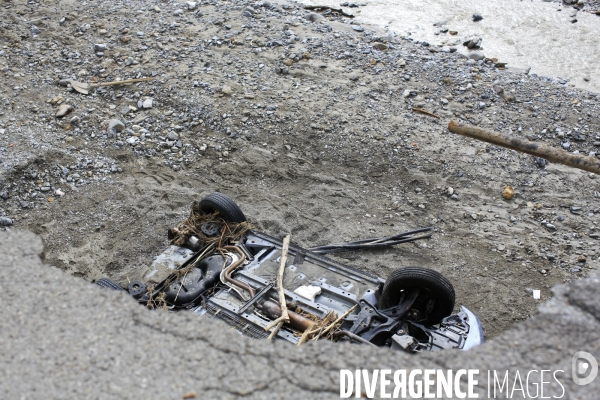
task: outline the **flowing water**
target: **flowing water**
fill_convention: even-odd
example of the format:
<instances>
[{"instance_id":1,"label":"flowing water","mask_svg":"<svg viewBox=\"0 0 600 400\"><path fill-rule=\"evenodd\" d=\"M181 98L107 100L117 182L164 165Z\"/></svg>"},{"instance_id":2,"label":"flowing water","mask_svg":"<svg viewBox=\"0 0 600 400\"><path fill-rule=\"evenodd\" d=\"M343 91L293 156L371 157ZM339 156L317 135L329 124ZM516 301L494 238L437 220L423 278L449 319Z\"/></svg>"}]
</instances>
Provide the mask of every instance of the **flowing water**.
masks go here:
<instances>
[{"instance_id":1,"label":"flowing water","mask_svg":"<svg viewBox=\"0 0 600 400\"><path fill-rule=\"evenodd\" d=\"M567 80L578 87L600 93L600 16L561 5L562 1L521 0L356 0L349 3L363 4L358 8L343 8L347 12L355 15L354 23L364 23L378 25L403 36L410 36L416 41L426 41L435 46L454 46L462 53L469 51L461 42L476 35L482 38L482 51L486 57L496 58L501 62L507 62L509 67L531 68L530 73ZM321 5L338 8L344 0L300 0L303 4L316 6ZM442 28L459 32L456 36L438 32ZM480 14L484 19L474 23L472 19L472 14Z\"/></svg>"}]
</instances>

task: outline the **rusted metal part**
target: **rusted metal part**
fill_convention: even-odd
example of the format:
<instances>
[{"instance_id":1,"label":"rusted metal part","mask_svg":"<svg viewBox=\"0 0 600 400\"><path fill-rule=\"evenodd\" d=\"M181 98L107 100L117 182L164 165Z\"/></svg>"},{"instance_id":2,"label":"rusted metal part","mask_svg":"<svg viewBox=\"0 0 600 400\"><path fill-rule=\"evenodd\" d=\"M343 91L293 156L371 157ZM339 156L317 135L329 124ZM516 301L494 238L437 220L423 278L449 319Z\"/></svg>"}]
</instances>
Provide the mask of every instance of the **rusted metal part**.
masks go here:
<instances>
[{"instance_id":1,"label":"rusted metal part","mask_svg":"<svg viewBox=\"0 0 600 400\"><path fill-rule=\"evenodd\" d=\"M295 312L288 310L289 323L290 327L298 331L303 332L309 328L315 323L311 320ZM274 302L270 301L264 301L260 306L263 313L269 318L276 319L280 317L282 311L280 306Z\"/></svg>"},{"instance_id":2,"label":"rusted metal part","mask_svg":"<svg viewBox=\"0 0 600 400\"><path fill-rule=\"evenodd\" d=\"M346 336L353 340L357 341L358 342L376 347L378 347L377 346L370 342L357 335L354 334L346 330L341 330L334 333L333 336L336 337Z\"/></svg>"},{"instance_id":3,"label":"rusted metal part","mask_svg":"<svg viewBox=\"0 0 600 400\"><path fill-rule=\"evenodd\" d=\"M253 289L245 283L235 279L231 278L231 274L243 263L245 259L245 255L243 251L238 248L234 246L224 246L223 249L229 251L233 251L239 254L240 258L239 260L233 263L223 271L223 278L228 282L246 291L250 294L250 298L254 297L255 294Z\"/></svg>"},{"instance_id":4,"label":"rusted metal part","mask_svg":"<svg viewBox=\"0 0 600 400\"><path fill-rule=\"evenodd\" d=\"M594 173L600 175L600 162L597 158L581 155L573 154L565 150L559 149L540 143L532 142L527 140L469 125L461 125L454 121L450 121L448 125L449 132L454 133L500 146L546 159L550 161L562 164Z\"/></svg>"}]
</instances>

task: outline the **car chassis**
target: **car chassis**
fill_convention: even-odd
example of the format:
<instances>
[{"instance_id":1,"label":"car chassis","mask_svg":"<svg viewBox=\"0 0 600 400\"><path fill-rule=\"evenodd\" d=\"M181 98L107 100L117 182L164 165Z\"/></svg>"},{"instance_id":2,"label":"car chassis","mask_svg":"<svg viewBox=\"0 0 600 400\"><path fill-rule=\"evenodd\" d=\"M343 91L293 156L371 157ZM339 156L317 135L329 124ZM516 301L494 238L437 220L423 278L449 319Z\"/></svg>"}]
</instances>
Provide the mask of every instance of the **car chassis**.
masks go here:
<instances>
[{"instance_id":1,"label":"car chassis","mask_svg":"<svg viewBox=\"0 0 600 400\"><path fill-rule=\"evenodd\" d=\"M290 321L276 333L276 337L297 345L308 337L312 340L320 338L389 347L410 352L433 351L450 348L468 349L483 342L482 327L477 317L463 305L454 315L454 291L449 281L434 270L418 267L407 267L396 270L386 280L328 258L322 254L385 246L425 238L431 235L415 236L432 228L425 228L393 236L307 249L290 244L282 282ZM234 201L219 193L212 193L195 206L192 211L208 217L201 227L204 241L198 235L186 236L163 255L162 259L177 258L185 260L168 278L154 286L135 281L129 283L127 290L138 302L154 308L160 303L171 310L186 310L220 319L244 335L253 338L266 338L269 334L265 328L283 313L278 300L275 278L281 261L283 244L281 240L252 229L246 230L234 240L223 243L224 232L233 224L245 222L245 217ZM104 277L95 282L99 285L118 290L126 290ZM332 315L336 321L318 329L319 323L325 320Z\"/></svg>"}]
</instances>

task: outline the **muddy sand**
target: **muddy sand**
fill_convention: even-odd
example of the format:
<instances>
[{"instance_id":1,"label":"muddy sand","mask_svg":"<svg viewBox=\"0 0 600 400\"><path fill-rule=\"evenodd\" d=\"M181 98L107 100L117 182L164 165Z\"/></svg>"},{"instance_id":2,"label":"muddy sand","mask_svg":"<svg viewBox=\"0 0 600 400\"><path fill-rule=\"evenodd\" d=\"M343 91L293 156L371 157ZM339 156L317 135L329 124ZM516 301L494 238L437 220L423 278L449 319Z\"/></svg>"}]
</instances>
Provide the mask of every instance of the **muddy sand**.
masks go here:
<instances>
[{"instance_id":1,"label":"muddy sand","mask_svg":"<svg viewBox=\"0 0 600 400\"><path fill-rule=\"evenodd\" d=\"M278 238L290 232L294 242L307 247L385 235L435 225L432 239L381 250L347 253L334 258L384 277L399 266L418 265L436 269L453 281L458 302L473 310L481 319L488 339L535 313L539 301L532 298L531 289L541 289L542 302L551 296L551 286L587 276L598 266L598 179L595 175L451 134L445 126L453 119L588 155L600 145L599 97L549 78L502 69L492 60L476 61L367 26L354 25L351 18L334 13L308 11L293 3L228 1L224 2L113 1L4 2L0 12L0 220L1 229L30 230L42 236L46 246L45 262L89 281L104 276L123 282L147 276L153 259L168 245L166 231L187 216L192 202L218 190L236 200L255 227ZM155 76L155 80L132 85L93 88L88 96L72 91L67 79L90 83ZM506 201L501 194L507 185L514 187L515 197ZM423 108L441 118L415 112L412 108Z\"/></svg>"}]
</instances>

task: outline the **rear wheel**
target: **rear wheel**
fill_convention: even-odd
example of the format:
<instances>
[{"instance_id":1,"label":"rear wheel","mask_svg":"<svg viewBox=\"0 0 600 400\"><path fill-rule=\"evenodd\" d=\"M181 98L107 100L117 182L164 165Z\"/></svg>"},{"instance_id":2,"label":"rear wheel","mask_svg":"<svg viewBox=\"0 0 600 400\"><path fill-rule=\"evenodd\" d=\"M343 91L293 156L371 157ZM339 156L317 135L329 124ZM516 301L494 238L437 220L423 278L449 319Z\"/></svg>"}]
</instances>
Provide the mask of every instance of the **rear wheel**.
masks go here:
<instances>
[{"instance_id":1,"label":"rear wheel","mask_svg":"<svg viewBox=\"0 0 600 400\"><path fill-rule=\"evenodd\" d=\"M454 309L455 299L455 294L453 286L445 277L435 270L421 267L405 267L396 270L391 273L384 285L380 302L380 308L384 309L396 306L402 301L411 290L415 289L419 289L419 294L414 303L412 309L417 311L418 315L417 322L429 325L433 325L439 323L444 318L450 315Z\"/></svg>"},{"instance_id":2,"label":"rear wheel","mask_svg":"<svg viewBox=\"0 0 600 400\"><path fill-rule=\"evenodd\" d=\"M226 222L240 223L246 221L246 217L240 208L232 199L221 193L213 192L200 201L199 208L203 213L211 213L218 212Z\"/></svg>"}]
</instances>

